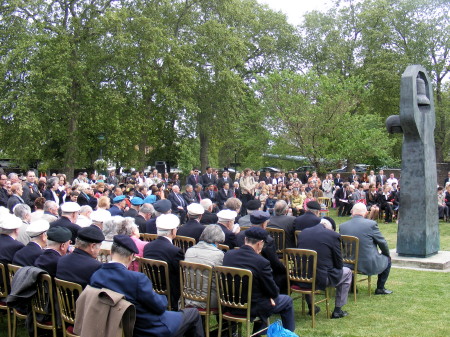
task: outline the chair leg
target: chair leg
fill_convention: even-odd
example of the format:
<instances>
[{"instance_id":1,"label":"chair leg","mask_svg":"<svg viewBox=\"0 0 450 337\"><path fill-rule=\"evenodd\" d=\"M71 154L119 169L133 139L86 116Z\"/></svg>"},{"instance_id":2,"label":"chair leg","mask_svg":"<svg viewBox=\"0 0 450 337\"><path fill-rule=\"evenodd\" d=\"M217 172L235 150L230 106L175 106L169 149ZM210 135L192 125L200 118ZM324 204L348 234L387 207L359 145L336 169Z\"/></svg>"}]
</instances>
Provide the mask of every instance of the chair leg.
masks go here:
<instances>
[{"instance_id":1,"label":"chair leg","mask_svg":"<svg viewBox=\"0 0 450 337\"><path fill-rule=\"evenodd\" d=\"M12 337L16 337L17 323L17 318L14 312L13 313L13 318L12 333Z\"/></svg>"},{"instance_id":2,"label":"chair leg","mask_svg":"<svg viewBox=\"0 0 450 337\"><path fill-rule=\"evenodd\" d=\"M331 318L330 311L330 289L332 288L326 288L325 294L326 298L326 310L327 318L329 319Z\"/></svg>"},{"instance_id":3,"label":"chair leg","mask_svg":"<svg viewBox=\"0 0 450 337\"><path fill-rule=\"evenodd\" d=\"M357 297L356 295L357 289L356 291L357 277L357 272L356 274L353 270L353 286L354 300L355 304L357 300L356 297Z\"/></svg>"},{"instance_id":4,"label":"chair leg","mask_svg":"<svg viewBox=\"0 0 450 337\"><path fill-rule=\"evenodd\" d=\"M305 315L305 294L302 294L302 315Z\"/></svg>"},{"instance_id":5,"label":"chair leg","mask_svg":"<svg viewBox=\"0 0 450 337\"><path fill-rule=\"evenodd\" d=\"M210 315L208 313L204 316L205 318L205 337L209 337L210 333L210 324L209 319L210 321Z\"/></svg>"},{"instance_id":6,"label":"chair leg","mask_svg":"<svg viewBox=\"0 0 450 337\"><path fill-rule=\"evenodd\" d=\"M371 295L371 277L369 274L368 279L368 286L369 298Z\"/></svg>"},{"instance_id":7,"label":"chair leg","mask_svg":"<svg viewBox=\"0 0 450 337\"><path fill-rule=\"evenodd\" d=\"M313 291L311 294L311 310L312 316L311 314L312 318L312 328L315 328L315 296Z\"/></svg>"}]
</instances>

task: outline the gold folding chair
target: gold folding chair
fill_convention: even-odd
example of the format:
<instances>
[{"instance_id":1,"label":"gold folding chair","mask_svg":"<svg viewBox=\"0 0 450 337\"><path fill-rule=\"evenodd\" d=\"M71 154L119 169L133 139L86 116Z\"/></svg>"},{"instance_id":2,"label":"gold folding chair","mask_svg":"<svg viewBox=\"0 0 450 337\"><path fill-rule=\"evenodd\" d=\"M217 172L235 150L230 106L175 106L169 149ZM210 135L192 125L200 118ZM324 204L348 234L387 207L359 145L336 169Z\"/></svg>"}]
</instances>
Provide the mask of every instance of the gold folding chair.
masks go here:
<instances>
[{"instance_id":1,"label":"gold folding chair","mask_svg":"<svg viewBox=\"0 0 450 337\"><path fill-rule=\"evenodd\" d=\"M205 336L209 337L210 333L210 316L218 313L217 303L212 303L213 308L210 303L211 299L212 283L213 268L210 266L202 264L186 262L187 261L180 261L180 283L181 295L180 297L182 309L186 308L186 300L201 302L205 304L206 308L196 307L199 312L199 314L205 317Z\"/></svg>"},{"instance_id":2,"label":"gold folding chair","mask_svg":"<svg viewBox=\"0 0 450 337\"><path fill-rule=\"evenodd\" d=\"M268 233L274 240L276 250L277 254L284 264L285 239L285 232L283 229L279 228L275 228L267 227L266 229Z\"/></svg>"},{"instance_id":3,"label":"gold folding chair","mask_svg":"<svg viewBox=\"0 0 450 337\"><path fill-rule=\"evenodd\" d=\"M97 257L97 260L102 263L107 263L111 261L111 250L107 249L100 249L99 253Z\"/></svg>"},{"instance_id":4,"label":"gold folding chair","mask_svg":"<svg viewBox=\"0 0 450 337\"><path fill-rule=\"evenodd\" d=\"M38 337L38 328L52 331L53 337L57 337L57 326L55 314L54 295L51 275L47 274L41 274L38 278L36 286L37 290L36 294L32 298L32 311L33 319L34 337ZM39 322L36 315L41 315L46 317L43 322ZM49 320L47 320L47 316Z\"/></svg>"},{"instance_id":5,"label":"gold folding chair","mask_svg":"<svg viewBox=\"0 0 450 337\"><path fill-rule=\"evenodd\" d=\"M57 295L59 305L62 324L63 334L64 337L78 337L78 335L74 334L73 329L75 323L76 303L77 300L82 291L81 285L76 283L66 281L55 278L55 280Z\"/></svg>"},{"instance_id":6,"label":"gold folding chair","mask_svg":"<svg viewBox=\"0 0 450 337\"><path fill-rule=\"evenodd\" d=\"M368 292L371 297L371 275L366 275L358 272L359 246L359 239L354 236L341 235L341 252L344 264L348 264L353 266L352 270L353 278L353 282L354 302L356 302L357 293L356 290L356 286L357 282L368 281ZM357 275L362 275L368 277L357 280Z\"/></svg>"},{"instance_id":7,"label":"gold folding chair","mask_svg":"<svg viewBox=\"0 0 450 337\"><path fill-rule=\"evenodd\" d=\"M9 294L7 279L7 275L6 268L4 264L0 263L0 299L6 299L6 298ZM0 301L0 310L5 312L7 317L7 321L8 337L12 336L11 335L11 318L10 309L7 305L7 303L1 300Z\"/></svg>"},{"instance_id":8,"label":"gold folding chair","mask_svg":"<svg viewBox=\"0 0 450 337\"><path fill-rule=\"evenodd\" d=\"M285 250L288 287L288 295L294 293L302 295L292 299L302 298L302 314L305 315L305 296L310 294L311 300L312 326L315 329L315 305L325 301L326 307L327 318L330 318L330 311L329 306L330 298L329 287L324 292L316 289L317 252L312 250L300 249L287 249ZM315 295L325 295L325 298L321 300L315 301Z\"/></svg>"},{"instance_id":9,"label":"gold folding chair","mask_svg":"<svg viewBox=\"0 0 450 337\"><path fill-rule=\"evenodd\" d=\"M214 268L216 279L216 286L219 304L218 306L219 312L219 323L218 332L222 331L223 320L228 321L230 337L231 335L231 322L235 322L239 324L239 335L242 336L242 325L246 325L246 336L253 336L259 334L267 328L252 334L251 323L251 308L252 288L253 276L251 270L230 267L216 266ZM245 315L237 315L227 311L229 308L245 310Z\"/></svg>"},{"instance_id":10,"label":"gold folding chair","mask_svg":"<svg viewBox=\"0 0 450 337\"><path fill-rule=\"evenodd\" d=\"M186 253L187 249L191 247L196 244L196 242L194 238L183 236L179 236L177 235L173 240L173 244L178 247L184 252L182 253Z\"/></svg>"},{"instance_id":11,"label":"gold folding chair","mask_svg":"<svg viewBox=\"0 0 450 337\"><path fill-rule=\"evenodd\" d=\"M218 249L223 251L225 253L229 250L229 246L224 244L218 244L217 247Z\"/></svg>"},{"instance_id":12,"label":"gold folding chair","mask_svg":"<svg viewBox=\"0 0 450 337\"><path fill-rule=\"evenodd\" d=\"M332 203L332 202L331 198L325 197L318 197L317 200L319 204L324 204L328 210L331 207Z\"/></svg>"},{"instance_id":13,"label":"gold folding chair","mask_svg":"<svg viewBox=\"0 0 450 337\"><path fill-rule=\"evenodd\" d=\"M12 331L12 337L16 337L17 333L17 319L25 320L27 319L27 315L26 313L22 313L15 309L13 309ZM15 265L11 264L8 264L7 266L10 282L12 285L12 281L16 272L22 267L20 266Z\"/></svg>"},{"instance_id":14,"label":"gold folding chair","mask_svg":"<svg viewBox=\"0 0 450 337\"><path fill-rule=\"evenodd\" d=\"M141 233L140 236L141 240L148 242L155 240L157 238L157 234Z\"/></svg>"},{"instance_id":15,"label":"gold folding chair","mask_svg":"<svg viewBox=\"0 0 450 337\"><path fill-rule=\"evenodd\" d=\"M250 228L250 226L241 226L240 229L240 231L244 231Z\"/></svg>"},{"instance_id":16,"label":"gold folding chair","mask_svg":"<svg viewBox=\"0 0 450 337\"><path fill-rule=\"evenodd\" d=\"M171 310L171 298L170 294L169 271L167 262L163 261L143 258L137 258L139 263L139 271L143 273L151 280L153 287L154 291L159 294L167 296L168 306L168 310Z\"/></svg>"},{"instance_id":17,"label":"gold folding chair","mask_svg":"<svg viewBox=\"0 0 450 337\"><path fill-rule=\"evenodd\" d=\"M295 246L298 247L298 234L302 233L301 232L301 230L296 230L295 233Z\"/></svg>"}]
</instances>

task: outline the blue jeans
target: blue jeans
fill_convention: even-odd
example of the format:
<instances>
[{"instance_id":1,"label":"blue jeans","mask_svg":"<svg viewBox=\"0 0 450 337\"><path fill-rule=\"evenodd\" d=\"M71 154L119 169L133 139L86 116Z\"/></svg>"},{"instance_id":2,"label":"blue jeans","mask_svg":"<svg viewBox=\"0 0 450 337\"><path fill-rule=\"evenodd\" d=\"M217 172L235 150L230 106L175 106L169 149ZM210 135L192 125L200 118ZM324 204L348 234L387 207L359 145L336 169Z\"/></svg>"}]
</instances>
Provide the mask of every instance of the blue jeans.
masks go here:
<instances>
[{"instance_id":1,"label":"blue jeans","mask_svg":"<svg viewBox=\"0 0 450 337\"><path fill-rule=\"evenodd\" d=\"M280 314L282 321L283 327L291 331L295 331L295 323L294 312L293 301L291 297L287 295L280 295L274 299L275 303L272 313L275 314ZM259 321L255 322L254 327L254 332L258 331L264 328L266 324L268 317L260 317L264 321Z\"/></svg>"}]
</instances>

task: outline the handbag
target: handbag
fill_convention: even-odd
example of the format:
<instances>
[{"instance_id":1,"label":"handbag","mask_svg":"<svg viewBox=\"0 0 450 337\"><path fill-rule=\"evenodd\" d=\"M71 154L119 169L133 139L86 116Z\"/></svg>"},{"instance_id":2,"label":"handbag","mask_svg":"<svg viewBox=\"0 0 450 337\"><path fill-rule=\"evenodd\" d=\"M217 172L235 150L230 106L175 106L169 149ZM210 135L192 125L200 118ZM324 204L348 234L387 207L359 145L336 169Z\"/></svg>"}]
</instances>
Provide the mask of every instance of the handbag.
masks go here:
<instances>
[{"instance_id":1,"label":"handbag","mask_svg":"<svg viewBox=\"0 0 450 337\"><path fill-rule=\"evenodd\" d=\"M299 337L298 335L291 331L283 327L280 320L277 320L268 327L267 334L268 337Z\"/></svg>"}]
</instances>

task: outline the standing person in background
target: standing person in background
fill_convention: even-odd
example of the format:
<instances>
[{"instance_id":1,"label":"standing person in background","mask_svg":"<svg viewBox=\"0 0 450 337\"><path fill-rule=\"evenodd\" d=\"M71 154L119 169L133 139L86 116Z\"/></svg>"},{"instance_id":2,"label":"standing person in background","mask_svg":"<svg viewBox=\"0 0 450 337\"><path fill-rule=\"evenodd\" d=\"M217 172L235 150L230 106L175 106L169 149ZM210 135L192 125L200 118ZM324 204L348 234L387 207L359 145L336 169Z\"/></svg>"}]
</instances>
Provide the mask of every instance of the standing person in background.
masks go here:
<instances>
[{"instance_id":1,"label":"standing person in background","mask_svg":"<svg viewBox=\"0 0 450 337\"><path fill-rule=\"evenodd\" d=\"M326 177L322 183L323 195L323 196L331 199L333 196L334 182L332 176L332 174L327 174Z\"/></svg>"},{"instance_id":2,"label":"standing person in background","mask_svg":"<svg viewBox=\"0 0 450 337\"><path fill-rule=\"evenodd\" d=\"M252 200L254 196L254 192L256 187L258 184L254 179L254 178L251 174L251 169L247 168L243 171L243 175L240 179L239 184L241 191L241 202L242 200L241 214L242 216L246 214L246 209L248 201Z\"/></svg>"},{"instance_id":3,"label":"standing person in background","mask_svg":"<svg viewBox=\"0 0 450 337\"><path fill-rule=\"evenodd\" d=\"M32 213L35 209L34 202L37 198L42 196L40 192L36 183L36 176L34 171L30 169L27 173L26 180L24 184L23 185L23 192L22 197L27 205L31 207Z\"/></svg>"}]
</instances>

